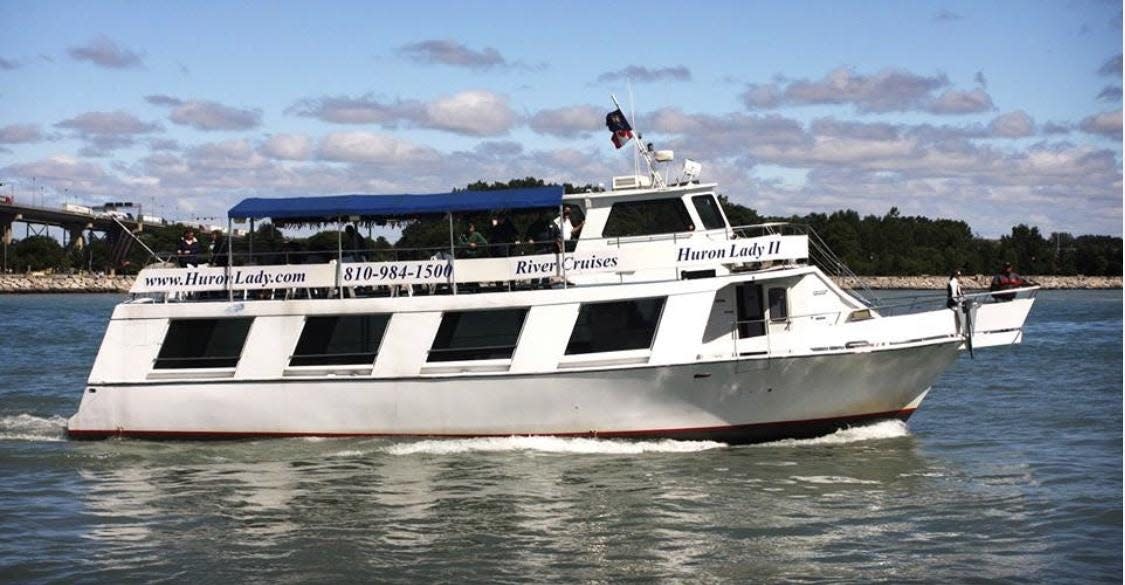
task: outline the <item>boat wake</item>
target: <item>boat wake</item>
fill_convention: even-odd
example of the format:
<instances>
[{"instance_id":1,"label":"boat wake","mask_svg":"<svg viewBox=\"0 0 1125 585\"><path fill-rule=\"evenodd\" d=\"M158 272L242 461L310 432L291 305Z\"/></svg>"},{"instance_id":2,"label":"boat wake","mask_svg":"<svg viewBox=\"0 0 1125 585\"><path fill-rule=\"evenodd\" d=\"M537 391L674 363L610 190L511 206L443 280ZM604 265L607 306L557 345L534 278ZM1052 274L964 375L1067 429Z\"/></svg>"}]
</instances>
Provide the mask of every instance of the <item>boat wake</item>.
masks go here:
<instances>
[{"instance_id":1,"label":"boat wake","mask_svg":"<svg viewBox=\"0 0 1125 585\"><path fill-rule=\"evenodd\" d=\"M20 414L18 415L0 417L0 440L21 441L65 441L65 434L66 418L57 415L45 418L28 414Z\"/></svg>"},{"instance_id":2,"label":"boat wake","mask_svg":"<svg viewBox=\"0 0 1125 585\"><path fill-rule=\"evenodd\" d=\"M898 438L909 436L910 432L905 422L897 420L888 420L868 425L845 428L825 436L808 439L787 439L756 445L752 447L793 447L839 445L868 441Z\"/></svg>"},{"instance_id":3,"label":"boat wake","mask_svg":"<svg viewBox=\"0 0 1125 585\"><path fill-rule=\"evenodd\" d=\"M384 448L384 452L393 455L405 455L426 454L443 455L478 452L512 452L521 451L566 454L608 454L687 453L726 448L726 443L706 441L682 441L670 440L642 441L540 436L513 436L482 438L433 440L394 444Z\"/></svg>"}]
</instances>

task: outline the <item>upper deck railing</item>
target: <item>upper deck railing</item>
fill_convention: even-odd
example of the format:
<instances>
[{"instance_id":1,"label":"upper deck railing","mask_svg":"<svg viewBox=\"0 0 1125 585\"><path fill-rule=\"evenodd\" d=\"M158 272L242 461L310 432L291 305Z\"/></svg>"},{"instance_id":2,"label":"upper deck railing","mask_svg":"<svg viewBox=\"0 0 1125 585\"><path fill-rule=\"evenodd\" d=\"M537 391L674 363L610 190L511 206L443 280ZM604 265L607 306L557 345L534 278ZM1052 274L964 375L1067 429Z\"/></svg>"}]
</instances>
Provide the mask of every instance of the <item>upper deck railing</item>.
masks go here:
<instances>
[{"instance_id":1,"label":"upper deck railing","mask_svg":"<svg viewBox=\"0 0 1125 585\"><path fill-rule=\"evenodd\" d=\"M795 234L807 236L809 243L809 260L827 274L831 276L858 283L860 291L849 287L849 290L867 304L872 305L876 296L863 279L853 272L847 265L827 244L811 226L804 224L785 222L771 222L760 224L741 226L732 228L737 237L754 237L760 235L776 235Z\"/></svg>"},{"instance_id":2,"label":"upper deck railing","mask_svg":"<svg viewBox=\"0 0 1125 585\"><path fill-rule=\"evenodd\" d=\"M767 267L773 264L791 265L805 261L809 254L808 239L805 235L773 234L743 238L734 230L713 230L642 236L493 244L476 246L459 245L412 248L344 248L342 240L335 251L305 251L281 249L255 252L230 252L220 249L206 258L196 256L164 257L182 266L158 265L144 269L137 279L131 293L181 293L222 290L233 291L291 289L335 289L335 296L343 295L345 287L428 286L430 291L458 293L458 286L469 285L476 292L482 283L504 283L504 288L534 286L677 280L709 272L711 276L731 271Z\"/></svg>"}]
</instances>

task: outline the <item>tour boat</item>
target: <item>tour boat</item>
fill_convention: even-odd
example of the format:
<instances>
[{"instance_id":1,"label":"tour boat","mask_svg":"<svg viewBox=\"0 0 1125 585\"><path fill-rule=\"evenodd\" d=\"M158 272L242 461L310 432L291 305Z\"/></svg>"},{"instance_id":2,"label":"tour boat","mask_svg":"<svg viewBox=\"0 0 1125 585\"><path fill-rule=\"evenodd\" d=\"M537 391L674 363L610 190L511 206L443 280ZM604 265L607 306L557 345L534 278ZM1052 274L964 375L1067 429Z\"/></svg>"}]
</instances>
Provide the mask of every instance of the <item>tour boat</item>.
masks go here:
<instances>
[{"instance_id":1,"label":"tour boat","mask_svg":"<svg viewBox=\"0 0 1125 585\"><path fill-rule=\"evenodd\" d=\"M560 187L417 195L354 195L245 200L228 211L233 222L269 219L276 225L366 225L404 218L441 221L449 226L449 247L424 251L349 249L341 228L336 253L309 263L278 253L245 259L230 253L223 266L147 267L138 274L127 299L115 308L68 432L70 437L213 438L292 436L470 437L524 435L692 439L742 443L823 435L851 425L911 417L935 382L963 351L1018 343L1038 287L964 296L952 309L941 296L928 306L901 300L882 305L832 280L843 265L810 230L789 224L730 226L717 197L717 185L698 181L700 166L690 160L675 180L658 169L671 153L639 148L649 172L614 178L610 189L568 194ZM584 217L574 239L466 247L455 242L454 217L469 213L511 213L536 209L556 224Z\"/></svg>"}]
</instances>

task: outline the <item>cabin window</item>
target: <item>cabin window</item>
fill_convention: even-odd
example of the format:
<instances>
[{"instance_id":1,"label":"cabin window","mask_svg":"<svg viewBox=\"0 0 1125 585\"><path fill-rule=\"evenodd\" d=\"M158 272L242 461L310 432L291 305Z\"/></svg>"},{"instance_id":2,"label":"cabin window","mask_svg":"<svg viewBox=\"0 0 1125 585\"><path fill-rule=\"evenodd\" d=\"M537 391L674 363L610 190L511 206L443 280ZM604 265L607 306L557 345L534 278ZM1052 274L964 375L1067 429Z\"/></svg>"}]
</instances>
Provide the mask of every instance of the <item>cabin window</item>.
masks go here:
<instances>
[{"instance_id":1,"label":"cabin window","mask_svg":"<svg viewBox=\"0 0 1125 585\"><path fill-rule=\"evenodd\" d=\"M678 199L660 199L654 200L616 202L612 205L603 233L603 237L623 237L665 234L690 231L694 230L690 216L682 200Z\"/></svg>"},{"instance_id":2,"label":"cabin window","mask_svg":"<svg viewBox=\"0 0 1125 585\"><path fill-rule=\"evenodd\" d=\"M768 292L768 299L770 319L774 321L783 320L788 320L789 312L787 297L787 289L783 288L771 288Z\"/></svg>"},{"instance_id":3,"label":"cabin window","mask_svg":"<svg viewBox=\"0 0 1125 585\"><path fill-rule=\"evenodd\" d=\"M718 204L713 196L708 194L696 196L692 198L693 204L702 222L705 229L718 229L727 227Z\"/></svg>"},{"instance_id":4,"label":"cabin window","mask_svg":"<svg viewBox=\"0 0 1125 585\"><path fill-rule=\"evenodd\" d=\"M510 359L517 344L527 312L527 308L499 310L447 312L443 314L442 320L428 357L429 362L500 359Z\"/></svg>"},{"instance_id":5,"label":"cabin window","mask_svg":"<svg viewBox=\"0 0 1125 585\"><path fill-rule=\"evenodd\" d=\"M238 362L253 318L232 318L230 319L186 319L172 320L155 363L155 369L220 368L235 367Z\"/></svg>"},{"instance_id":6,"label":"cabin window","mask_svg":"<svg viewBox=\"0 0 1125 585\"><path fill-rule=\"evenodd\" d=\"M566 355L646 349L651 347L665 300L664 297L624 301L582 304L576 323L566 349Z\"/></svg>"},{"instance_id":7,"label":"cabin window","mask_svg":"<svg viewBox=\"0 0 1125 585\"><path fill-rule=\"evenodd\" d=\"M311 316L306 318L305 324L293 355L290 360L290 366L351 365L373 364L389 320L389 315L338 315L336 316Z\"/></svg>"}]
</instances>

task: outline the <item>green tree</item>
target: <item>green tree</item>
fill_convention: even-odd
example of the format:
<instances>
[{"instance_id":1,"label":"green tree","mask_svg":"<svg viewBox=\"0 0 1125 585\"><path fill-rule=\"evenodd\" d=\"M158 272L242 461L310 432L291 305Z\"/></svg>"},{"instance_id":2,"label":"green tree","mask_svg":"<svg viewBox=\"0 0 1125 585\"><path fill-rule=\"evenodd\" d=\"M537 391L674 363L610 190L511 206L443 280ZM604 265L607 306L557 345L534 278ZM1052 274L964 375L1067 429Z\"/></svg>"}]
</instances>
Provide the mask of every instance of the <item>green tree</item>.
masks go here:
<instances>
[{"instance_id":1,"label":"green tree","mask_svg":"<svg viewBox=\"0 0 1125 585\"><path fill-rule=\"evenodd\" d=\"M38 235L28 237L13 243L9 250L9 255L8 259L9 267L18 272L47 270L61 268L65 254L64 250L57 240L49 236Z\"/></svg>"}]
</instances>

